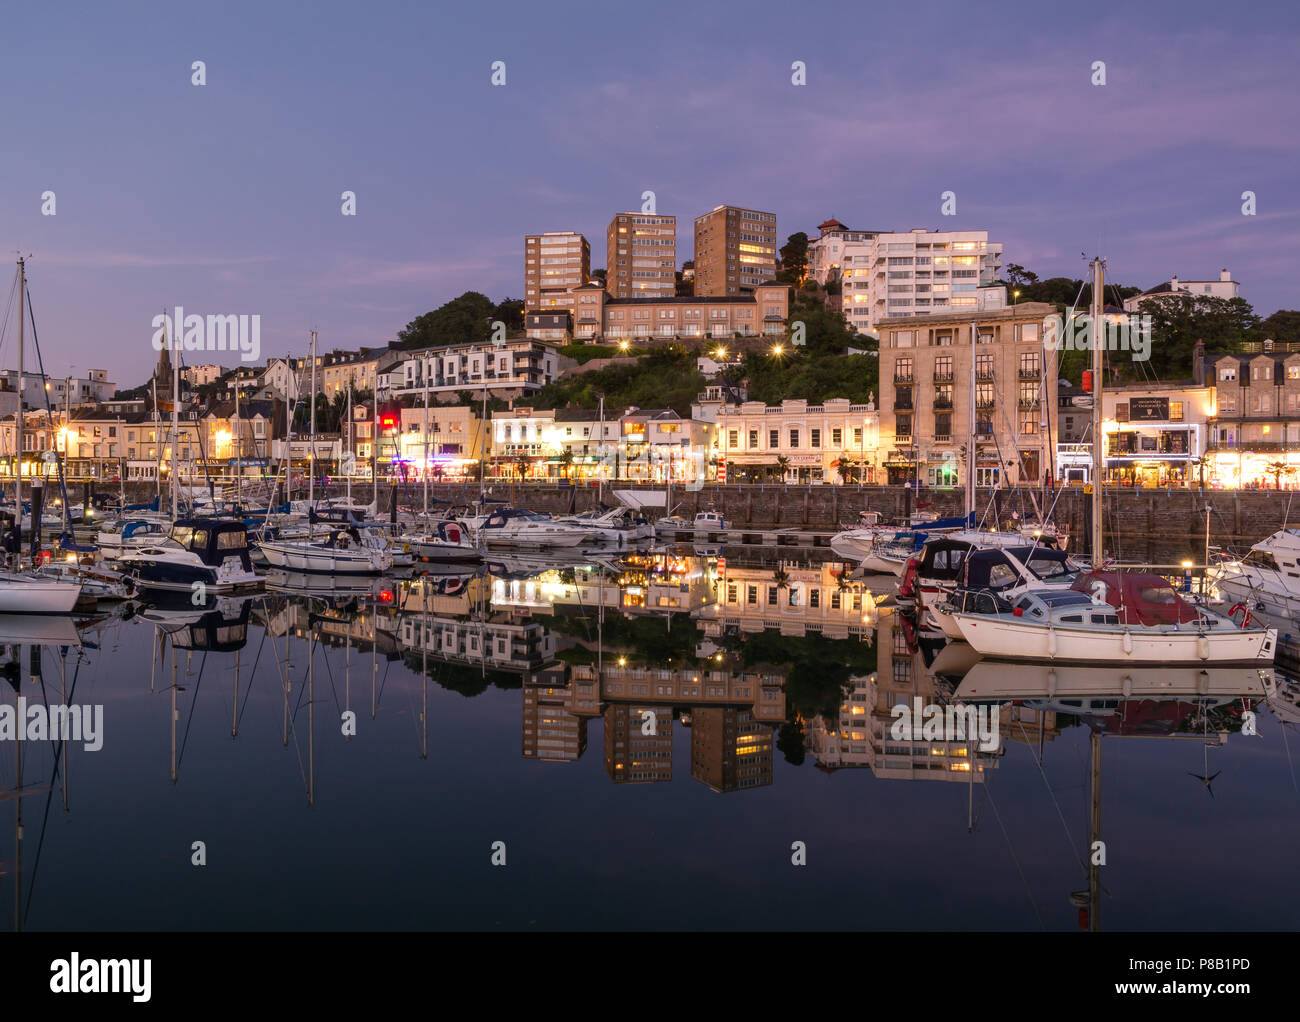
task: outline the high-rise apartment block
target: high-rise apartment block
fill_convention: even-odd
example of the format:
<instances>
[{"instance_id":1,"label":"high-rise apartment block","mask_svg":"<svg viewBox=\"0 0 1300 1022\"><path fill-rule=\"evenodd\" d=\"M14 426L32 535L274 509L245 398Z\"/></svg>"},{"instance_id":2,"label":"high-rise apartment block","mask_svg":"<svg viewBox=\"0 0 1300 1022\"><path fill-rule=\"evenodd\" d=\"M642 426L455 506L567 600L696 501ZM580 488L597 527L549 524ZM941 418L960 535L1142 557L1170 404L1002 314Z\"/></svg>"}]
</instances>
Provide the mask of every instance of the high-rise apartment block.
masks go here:
<instances>
[{"instance_id":1,"label":"high-rise apartment block","mask_svg":"<svg viewBox=\"0 0 1300 1022\"><path fill-rule=\"evenodd\" d=\"M778 246L775 214L723 205L697 218L694 223L694 293L697 297L726 296L752 294L756 286L772 280L775 275Z\"/></svg>"},{"instance_id":2,"label":"high-rise apartment block","mask_svg":"<svg viewBox=\"0 0 1300 1022\"><path fill-rule=\"evenodd\" d=\"M553 309L573 311L572 289L590 281L590 246L584 235L574 232L550 232L540 235L530 235L525 237L525 311Z\"/></svg>"},{"instance_id":3,"label":"high-rise apartment block","mask_svg":"<svg viewBox=\"0 0 1300 1022\"><path fill-rule=\"evenodd\" d=\"M842 308L847 322L860 333L876 333L878 322L885 318L984 311L1006 306L1006 288L994 285L1001 266L1002 245L988 242L988 231L955 231L931 232L920 229L905 233L881 233L861 242L844 242L840 264L843 283Z\"/></svg>"},{"instance_id":4,"label":"high-rise apartment block","mask_svg":"<svg viewBox=\"0 0 1300 1022\"><path fill-rule=\"evenodd\" d=\"M606 287L613 298L651 297L671 297L675 296L676 252L676 217L628 212L615 215L607 227Z\"/></svg>"}]
</instances>

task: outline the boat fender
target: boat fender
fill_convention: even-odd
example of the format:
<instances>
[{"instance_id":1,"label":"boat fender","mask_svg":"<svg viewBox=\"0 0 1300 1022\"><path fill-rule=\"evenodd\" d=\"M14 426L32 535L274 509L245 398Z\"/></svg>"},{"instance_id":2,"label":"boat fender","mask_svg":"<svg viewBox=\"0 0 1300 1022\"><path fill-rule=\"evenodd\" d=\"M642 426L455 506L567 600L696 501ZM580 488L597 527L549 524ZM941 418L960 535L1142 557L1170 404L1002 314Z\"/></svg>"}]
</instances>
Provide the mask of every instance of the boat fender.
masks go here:
<instances>
[{"instance_id":1,"label":"boat fender","mask_svg":"<svg viewBox=\"0 0 1300 1022\"><path fill-rule=\"evenodd\" d=\"M1122 647L1125 654L1131 654L1133 650L1133 644L1131 632L1127 629L1123 632Z\"/></svg>"},{"instance_id":2,"label":"boat fender","mask_svg":"<svg viewBox=\"0 0 1300 1022\"><path fill-rule=\"evenodd\" d=\"M1049 655L1054 658L1057 653L1057 637L1054 628L1049 625L1048 632L1047 650Z\"/></svg>"},{"instance_id":3,"label":"boat fender","mask_svg":"<svg viewBox=\"0 0 1300 1022\"><path fill-rule=\"evenodd\" d=\"M1198 635L1197 646L1198 658L1204 661L1209 659L1210 651L1208 638L1205 634Z\"/></svg>"},{"instance_id":4,"label":"boat fender","mask_svg":"<svg viewBox=\"0 0 1300 1022\"><path fill-rule=\"evenodd\" d=\"M1125 675L1122 680L1122 694L1126 700L1131 699L1132 695L1132 680L1131 676Z\"/></svg>"},{"instance_id":5,"label":"boat fender","mask_svg":"<svg viewBox=\"0 0 1300 1022\"><path fill-rule=\"evenodd\" d=\"M1058 678L1054 669L1048 671L1047 682L1047 692L1049 699L1054 699L1056 695Z\"/></svg>"}]
</instances>

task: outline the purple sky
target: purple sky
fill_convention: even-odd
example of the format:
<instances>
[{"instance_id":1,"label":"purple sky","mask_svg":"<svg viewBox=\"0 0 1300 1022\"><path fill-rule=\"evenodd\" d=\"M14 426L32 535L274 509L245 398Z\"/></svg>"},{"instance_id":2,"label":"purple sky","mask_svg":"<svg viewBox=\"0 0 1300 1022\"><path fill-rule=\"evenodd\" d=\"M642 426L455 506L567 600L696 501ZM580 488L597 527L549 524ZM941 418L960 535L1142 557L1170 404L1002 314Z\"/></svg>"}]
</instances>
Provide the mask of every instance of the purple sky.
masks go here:
<instances>
[{"instance_id":1,"label":"purple sky","mask_svg":"<svg viewBox=\"0 0 1300 1022\"><path fill-rule=\"evenodd\" d=\"M154 362L150 321L164 306L184 305L189 312L262 315L262 354L303 353L313 326L323 348L385 343L411 318L472 287L494 297L522 297L522 235L576 229L593 241L593 266L603 266L606 222L654 189L660 212L679 216L679 258L690 257L692 217L727 202L776 212L780 238L834 216L854 228L986 228L1010 261L1047 275L1085 276L1082 254L1102 251L1114 281L1149 286L1174 275L1212 279L1227 266L1259 313L1300 306L1292 248L1300 219L1297 179L1300 12L1189 2L1070 9L1041 5L683 4L459 4L447 15L422 4L221 4L33 5L7 10L0 38L0 88L5 110L0 182L0 245L11 263L18 248L31 255L29 277L48 372L107 368L122 387L141 382ZM14 365L14 323L9 319L0 364ZM957 217L939 216L942 191L957 193ZM356 191L358 216L340 215L342 190ZM207 86L190 85L192 60L207 62ZM40 216L41 192L56 191L57 216ZM791 85L791 61L807 63L807 86ZM507 85L490 85L492 61L506 61ZM1092 61L1105 60L1107 85L1090 84ZM1241 215L1244 190L1257 193L1257 216Z\"/></svg>"}]
</instances>

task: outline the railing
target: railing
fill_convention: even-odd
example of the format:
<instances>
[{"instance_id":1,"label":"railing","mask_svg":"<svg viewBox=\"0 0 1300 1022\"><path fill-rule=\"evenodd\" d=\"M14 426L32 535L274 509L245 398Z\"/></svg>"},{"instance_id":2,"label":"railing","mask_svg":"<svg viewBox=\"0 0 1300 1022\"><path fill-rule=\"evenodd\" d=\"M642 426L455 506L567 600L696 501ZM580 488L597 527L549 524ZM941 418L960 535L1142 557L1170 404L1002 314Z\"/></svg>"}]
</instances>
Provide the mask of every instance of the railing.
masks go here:
<instances>
[{"instance_id":1,"label":"railing","mask_svg":"<svg viewBox=\"0 0 1300 1022\"><path fill-rule=\"evenodd\" d=\"M1040 370L1037 366L1030 368L1021 365L1018 374L1020 380L1037 380L1040 376Z\"/></svg>"},{"instance_id":2,"label":"railing","mask_svg":"<svg viewBox=\"0 0 1300 1022\"><path fill-rule=\"evenodd\" d=\"M909 397L906 401L896 399L893 404L893 411L913 411L914 407Z\"/></svg>"},{"instance_id":3,"label":"railing","mask_svg":"<svg viewBox=\"0 0 1300 1022\"><path fill-rule=\"evenodd\" d=\"M977 380L990 380L994 379L995 373L993 368L989 367L983 368L977 366L975 374Z\"/></svg>"},{"instance_id":4,"label":"railing","mask_svg":"<svg viewBox=\"0 0 1300 1022\"><path fill-rule=\"evenodd\" d=\"M948 397L935 397L933 404L934 409L939 410L950 410L953 406L952 398Z\"/></svg>"},{"instance_id":5,"label":"railing","mask_svg":"<svg viewBox=\"0 0 1300 1022\"><path fill-rule=\"evenodd\" d=\"M896 371L893 378L893 383L905 383L910 384L914 382L914 378L911 371L902 372Z\"/></svg>"},{"instance_id":6,"label":"railing","mask_svg":"<svg viewBox=\"0 0 1300 1022\"><path fill-rule=\"evenodd\" d=\"M933 378L935 382L952 382L954 378L953 370L945 370L935 369Z\"/></svg>"},{"instance_id":7,"label":"railing","mask_svg":"<svg viewBox=\"0 0 1300 1022\"><path fill-rule=\"evenodd\" d=\"M1037 407L1040 402L1040 398L1036 395L1032 397L1020 397L1018 401L1018 407L1021 409L1031 409Z\"/></svg>"}]
</instances>

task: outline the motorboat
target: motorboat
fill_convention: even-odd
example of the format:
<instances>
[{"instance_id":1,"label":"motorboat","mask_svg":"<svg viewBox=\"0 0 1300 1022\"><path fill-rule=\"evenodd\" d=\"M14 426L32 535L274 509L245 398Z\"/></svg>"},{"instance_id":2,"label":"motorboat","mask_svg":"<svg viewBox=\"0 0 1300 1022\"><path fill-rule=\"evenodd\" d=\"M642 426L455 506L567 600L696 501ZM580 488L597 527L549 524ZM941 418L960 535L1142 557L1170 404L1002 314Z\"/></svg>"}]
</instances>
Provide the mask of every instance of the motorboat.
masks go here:
<instances>
[{"instance_id":1,"label":"motorboat","mask_svg":"<svg viewBox=\"0 0 1300 1022\"><path fill-rule=\"evenodd\" d=\"M154 544L165 538L170 530L170 520L162 515L138 516L129 516L104 525L96 534L96 544L101 550L105 558L114 559L129 551Z\"/></svg>"},{"instance_id":2,"label":"motorboat","mask_svg":"<svg viewBox=\"0 0 1300 1022\"><path fill-rule=\"evenodd\" d=\"M725 516L716 510L708 510L697 513L691 521L681 516L673 515L660 518L655 524L655 535L675 534L680 532L713 533L726 531L729 526Z\"/></svg>"},{"instance_id":3,"label":"motorboat","mask_svg":"<svg viewBox=\"0 0 1300 1022\"><path fill-rule=\"evenodd\" d=\"M538 547L575 547L593 540L593 529L568 522L555 520L527 509L499 508L487 516L477 531L476 540L488 546Z\"/></svg>"},{"instance_id":4,"label":"motorboat","mask_svg":"<svg viewBox=\"0 0 1300 1022\"><path fill-rule=\"evenodd\" d=\"M980 547L961 539L942 537L929 541L920 553L909 561L899 585L899 598L914 600L919 609L926 609L951 638L961 638L953 625L946 626L940 619L943 604L954 601L959 592L979 591L996 593L1004 599L1010 599L1030 587L1049 585L1065 587L1072 583L1080 568L1063 551L1050 547L1031 545Z\"/></svg>"},{"instance_id":5,"label":"motorboat","mask_svg":"<svg viewBox=\"0 0 1300 1022\"><path fill-rule=\"evenodd\" d=\"M461 522L454 520L442 520L432 524L432 528L425 534L408 536L403 538L414 556L425 561L460 563L473 563L481 560L481 551L467 527Z\"/></svg>"},{"instance_id":6,"label":"motorboat","mask_svg":"<svg viewBox=\"0 0 1300 1022\"><path fill-rule=\"evenodd\" d=\"M1257 614L1263 613L1272 622L1280 624L1300 620L1300 529L1288 528L1279 531L1252 546L1249 552L1239 560L1225 560L1207 569L1208 582L1229 603L1246 605Z\"/></svg>"},{"instance_id":7,"label":"motorboat","mask_svg":"<svg viewBox=\"0 0 1300 1022\"><path fill-rule=\"evenodd\" d=\"M330 575L373 575L385 572L393 567L393 554L384 538L357 524L333 524L321 537L308 539L281 539L261 541L258 546L268 566L291 572Z\"/></svg>"},{"instance_id":8,"label":"motorboat","mask_svg":"<svg viewBox=\"0 0 1300 1022\"><path fill-rule=\"evenodd\" d=\"M176 521L166 537L152 544L128 551L117 561L140 589L217 595L258 587L262 582L251 565L246 528L242 522L233 519L181 518Z\"/></svg>"},{"instance_id":9,"label":"motorboat","mask_svg":"<svg viewBox=\"0 0 1300 1022\"><path fill-rule=\"evenodd\" d=\"M628 507L615 507L597 511L585 512L577 515L560 517L555 520L579 525L591 530L593 542L615 546L621 549L631 546L643 540L654 539L656 529L639 513Z\"/></svg>"},{"instance_id":10,"label":"motorboat","mask_svg":"<svg viewBox=\"0 0 1300 1022\"><path fill-rule=\"evenodd\" d=\"M1252 623L1247 615L1239 628L1234 620L1183 600L1166 579L1154 574L1091 571L1077 577L1069 588L1042 587L1025 590L1007 612L996 602L990 612L958 611L951 615L963 637L981 656L1019 660L1088 663L1207 664L1231 665L1273 663L1276 651L1277 630Z\"/></svg>"}]
</instances>

